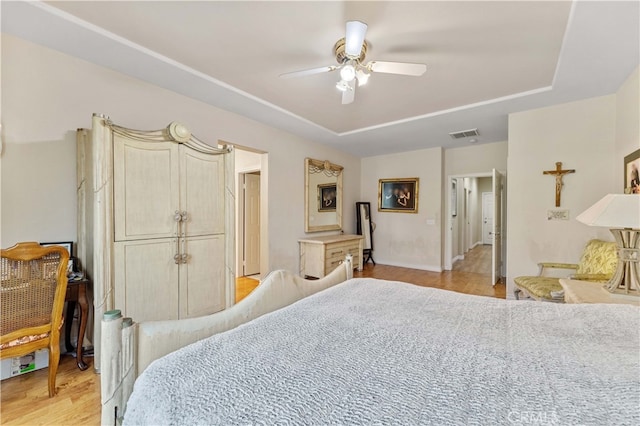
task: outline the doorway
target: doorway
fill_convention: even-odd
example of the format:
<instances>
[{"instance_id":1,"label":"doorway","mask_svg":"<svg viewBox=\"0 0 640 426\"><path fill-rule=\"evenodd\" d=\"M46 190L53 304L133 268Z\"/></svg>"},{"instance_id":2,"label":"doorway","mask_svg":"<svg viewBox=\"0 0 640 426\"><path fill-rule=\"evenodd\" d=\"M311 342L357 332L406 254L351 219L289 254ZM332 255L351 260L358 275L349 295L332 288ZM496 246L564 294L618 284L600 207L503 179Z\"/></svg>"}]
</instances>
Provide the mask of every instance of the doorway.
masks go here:
<instances>
[{"instance_id":1,"label":"doorway","mask_svg":"<svg viewBox=\"0 0 640 426\"><path fill-rule=\"evenodd\" d=\"M236 277L243 277L249 276L259 280L268 264L268 244L267 223L268 202L267 191L267 166L268 154L238 146L234 146L235 160L236 190Z\"/></svg>"},{"instance_id":2,"label":"doorway","mask_svg":"<svg viewBox=\"0 0 640 426\"><path fill-rule=\"evenodd\" d=\"M448 183L457 194L452 193L450 197L446 197L448 220L445 230L444 251L444 270L460 270L487 275L489 280L494 284L498 282L504 274L504 236L502 232L506 218L502 196L505 192L504 187L504 176L495 170L491 172L469 175L449 176Z\"/></svg>"}]
</instances>

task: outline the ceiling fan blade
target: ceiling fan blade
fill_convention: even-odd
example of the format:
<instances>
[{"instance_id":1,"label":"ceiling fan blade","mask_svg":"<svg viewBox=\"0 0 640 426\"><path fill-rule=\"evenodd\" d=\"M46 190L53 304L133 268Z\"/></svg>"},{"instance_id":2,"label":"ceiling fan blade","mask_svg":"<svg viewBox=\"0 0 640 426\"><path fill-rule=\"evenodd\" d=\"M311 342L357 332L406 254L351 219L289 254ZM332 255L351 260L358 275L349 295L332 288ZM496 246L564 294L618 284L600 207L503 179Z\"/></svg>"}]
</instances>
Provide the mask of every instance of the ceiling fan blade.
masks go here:
<instances>
[{"instance_id":1,"label":"ceiling fan blade","mask_svg":"<svg viewBox=\"0 0 640 426\"><path fill-rule=\"evenodd\" d=\"M359 57L361 53L362 48L365 38L367 28L367 24L359 21L348 21L346 24L345 47L345 52L348 57Z\"/></svg>"},{"instance_id":2,"label":"ceiling fan blade","mask_svg":"<svg viewBox=\"0 0 640 426\"><path fill-rule=\"evenodd\" d=\"M344 105L349 104L353 102L355 98L355 89L356 85L355 83L355 79L348 83L349 87L349 89L343 92L342 95L342 104Z\"/></svg>"},{"instance_id":3,"label":"ceiling fan blade","mask_svg":"<svg viewBox=\"0 0 640 426\"><path fill-rule=\"evenodd\" d=\"M425 64L424 64L393 62L375 61L371 61L365 67L373 72L396 74L415 76L420 76L424 74L427 68Z\"/></svg>"},{"instance_id":4,"label":"ceiling fan blade","mask_svg":"<svg viewBox=\"0 0 640 426\"><path fill-rule=\"evenodd\" d=\"M322 67L293 72L281 74L279 77L282 78L290 78L299 77L317 74L325 72L330 72L336 70L339 66L326 66Z\"/></svg>"}]
</instances>

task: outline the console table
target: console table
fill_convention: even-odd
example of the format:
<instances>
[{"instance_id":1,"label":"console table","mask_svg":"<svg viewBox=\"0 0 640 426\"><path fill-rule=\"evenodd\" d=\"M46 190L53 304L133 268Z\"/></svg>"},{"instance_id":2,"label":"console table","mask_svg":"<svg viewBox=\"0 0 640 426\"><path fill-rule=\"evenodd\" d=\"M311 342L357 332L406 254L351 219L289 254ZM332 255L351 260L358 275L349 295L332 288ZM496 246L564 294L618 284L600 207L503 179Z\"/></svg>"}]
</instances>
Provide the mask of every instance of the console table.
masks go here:
<instances>
[{"instance_id":1,"label":"console table","mask_svg":"<svg viewBox=\"0 0 640 426\"><path fill-rule=\"evenodd\" d=\"M345 258L348 253L353 256L353 267L358 269L358 271L362 271L363 259L363 243L364 237L361 235L352 235L342 234L328 236L304 238L299 240L300 250L300 275L304 277L310 277L321 278L333 271Z\"/></svg>"},{"instance_id":2,"label":"console table","mask_svg":"<svg viewBox=\"0 0 640 426\"><path fill-rule=\"evenodd\" d=\"M603 288L604 283L598 283L586 281L564 279L560 279L560 283L564 290L565 303L596 303L619 304L630 304L640 306L640 298L635 296L614 295Z\"/></svg>"},{"instance_id":3,"label":"console table","mask_svg":"<svg viewBox=\"0 0 640 426\"><path fill-rule=\"evenodd\" d=\"M79 307L78 336L77 335L76 359L77 365L80 370L86 370L88 366L83 359L83 342L87 324L89 304L87 294L87 288L90 282L88 279L82 279L80 280L69 280L67 286L65 301L67 302L67 307L65 317L65 345L67 352L73 352L74 349L70 341L70 336L75 308L77 303Z\"/></svg>"}]
</instances>

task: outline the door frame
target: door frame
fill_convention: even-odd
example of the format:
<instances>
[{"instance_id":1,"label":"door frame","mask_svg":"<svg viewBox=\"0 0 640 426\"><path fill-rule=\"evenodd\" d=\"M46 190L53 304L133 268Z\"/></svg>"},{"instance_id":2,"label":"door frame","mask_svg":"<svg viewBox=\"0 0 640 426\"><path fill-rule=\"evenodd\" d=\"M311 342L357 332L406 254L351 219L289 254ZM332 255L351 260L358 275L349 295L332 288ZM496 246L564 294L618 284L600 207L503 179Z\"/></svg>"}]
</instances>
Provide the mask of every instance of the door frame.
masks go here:
<instances>
[{"instance_id":1,"label":"door frame","mask_svg":"<svg viewBox=\"0 0 640 426\"><path fill-rule=\"evenodd\" d=\"M448 191L444 191L444 199L446 219L442 221L445 225L444 233L443 250L444 255L443 260L443 270L452 270L453 261L452 256L452 250L453 244L452 240L453 236L452 228L453 224L451 198ZM503 184L502 190L503 206L502 215L501 219L503 227L502 238L502 256L503 260L502 273L504 277L506 261L505 260L506 244L507 246L504 229L507 219L506 196L506 180L507 178L506 171L498 170L502 174ZM472 173L448 175L445 184L445 188L451 188L453 179L493 177L493 171L479 173ZM460 216L460 209L458 209L458 216Z\"/></svg>"},{"instance_id":2,"label":"door frame","mask_svg":"<svg viewBox=\"0 0 640 426\"><path fill-rule=\"evenodd\" d=\"M505 204L503 199L506 192L506 175L495 169L492 170L492 191L494 195L494 214L492 231L493 235L492 254L492 281L494 286L504 278L506 269L505 252L503 245L507 244L504 236L505 220Z\"/></svg>"},{"instance_id":3,"label":"door frame","mask_svg":"<svg viewBox=\"0 0 640 426\"><path fill-rule=\"evenodd\" d=\"M242 258L242 254L244 250L244 236L243 225L239 219L244 212L240 210L243 206L243 202L240 202L239 190L242 186L243 178L243 173L253 173L260 172L260 274L264 277L269 270L269 206L268 202L269 154L270 153L230 142L225 142L225 144L233 146L235 151L246 151L260 156L260 164L251 166L239 167L234 172L236 187L236 195L235 199L236 209L236 214L234 220L234 224L235 228L234 232L236 243L236 250L234 254L236 270L236 278L240 277Z\"/></svg>"}]
</instances>

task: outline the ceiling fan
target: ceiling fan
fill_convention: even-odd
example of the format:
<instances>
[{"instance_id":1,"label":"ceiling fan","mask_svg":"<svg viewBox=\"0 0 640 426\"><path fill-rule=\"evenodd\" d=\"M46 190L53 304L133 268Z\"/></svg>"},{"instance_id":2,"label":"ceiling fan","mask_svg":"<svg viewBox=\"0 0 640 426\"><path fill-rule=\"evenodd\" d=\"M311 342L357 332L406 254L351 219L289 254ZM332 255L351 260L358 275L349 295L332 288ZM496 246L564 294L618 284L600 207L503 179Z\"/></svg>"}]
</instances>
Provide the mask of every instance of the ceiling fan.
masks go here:
<instances>
[{"instance_id":1,"label":"ceiling fan","mask_svg":"<svg viewBox=\"0 0 640 426\"><path fill-rule=\"evenodd\" d=\"M334 52L338 65L328 66L281 74L281 78L298 77L340 70L341 80L335 85L342 93L342 104L351 104L354 100L355 96L356 80L358 87L366 84L370 76L374 72L414 76L422 76L426 71L426 65L413 63L370 61L364 65L368 45L365 39L367 24L359 21L347 21L345 37L338 40L334 46Z\"/></svg>"}]
</instances>

